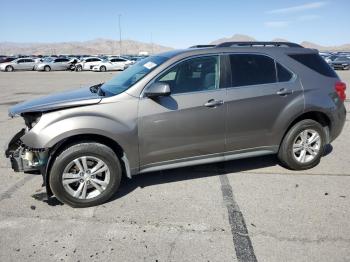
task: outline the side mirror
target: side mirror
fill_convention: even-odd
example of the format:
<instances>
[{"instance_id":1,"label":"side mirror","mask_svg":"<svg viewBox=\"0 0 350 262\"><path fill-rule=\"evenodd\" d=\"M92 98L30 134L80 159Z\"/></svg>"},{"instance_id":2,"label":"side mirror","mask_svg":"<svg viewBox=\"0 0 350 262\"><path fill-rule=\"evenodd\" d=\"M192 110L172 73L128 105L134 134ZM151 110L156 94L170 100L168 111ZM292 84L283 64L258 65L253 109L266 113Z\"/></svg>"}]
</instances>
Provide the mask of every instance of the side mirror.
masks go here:
<instances>
[{"instance_id":1,"label":"side mirror","mask_svg":"<svg viewBox=\"0 0 350 262\"><path fill-rule=\"evenodd\" d=\"M150 98L154 98L164 96L169 96L171 93L170 87L168 83L156 82L149 86L145 92L145 96Z\"/></svg>"}]
</instances>

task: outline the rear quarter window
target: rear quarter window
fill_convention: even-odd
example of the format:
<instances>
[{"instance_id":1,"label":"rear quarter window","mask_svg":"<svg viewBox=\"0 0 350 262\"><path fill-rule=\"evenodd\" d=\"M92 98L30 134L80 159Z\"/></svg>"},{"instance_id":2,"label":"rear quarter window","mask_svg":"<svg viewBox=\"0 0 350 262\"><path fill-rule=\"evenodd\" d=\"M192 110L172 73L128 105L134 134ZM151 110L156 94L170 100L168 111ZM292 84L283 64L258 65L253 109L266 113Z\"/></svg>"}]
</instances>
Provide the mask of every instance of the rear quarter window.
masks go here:
<instances>
[{"instance_id":1,"label":"rear quarter window","mask_svg":"<svg viewBox=\"0 0 350 262\"><path fill-rule=\"evenodd\" d=\"M289 57L290 57L307 67L325 76L332 77L337 77L336 73L334 71L327 63L322 57L317 54L290 54Z\"/></svg>"},{"instance_id":2,"label":"rear quarter window","mask_svg":"<svg viewBox=\"0 0 350 262\"><path fill-rule=\"evenodd\" d=\"M287 82L291 80L293 76L293 74L279 63L277 62L276 61L276 66L277 72L278 82Z\"/></svg>"}]
</instances>

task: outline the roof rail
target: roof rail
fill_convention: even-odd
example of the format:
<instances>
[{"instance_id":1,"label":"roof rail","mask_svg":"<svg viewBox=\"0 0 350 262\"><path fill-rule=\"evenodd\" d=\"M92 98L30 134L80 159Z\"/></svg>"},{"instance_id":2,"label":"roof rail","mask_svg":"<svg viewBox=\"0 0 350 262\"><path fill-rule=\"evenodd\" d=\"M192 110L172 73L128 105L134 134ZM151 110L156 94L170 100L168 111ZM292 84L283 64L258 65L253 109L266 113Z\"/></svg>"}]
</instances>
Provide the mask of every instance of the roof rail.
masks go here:
<instances>
[{"instance_id":1,"label":"roof rail","mask_svg":"<svg viewBox=\"0 0 350 262\"><path fill-rule=\"evenodd\" d=\"M253 47L260 47L258 46L267 47L291 47L304 48L300 45L295 43L289 42L268 42L270 41L264 42L250 41L246 41L244 42L226 42L216 45L216 47L231 47L235 46L242 47L246 46Z\"/></svg>"},{"instance_id":2,"label":"roof rail","mask_svg":"<svg viewBox=\"0 0 350 262\"><path fill-rule=\"evenodd\" d=\"M195 45L188 48L204 48L215 47L216 45L205 44L201 44L199 45Z\"/></svg>"}]
</instances>

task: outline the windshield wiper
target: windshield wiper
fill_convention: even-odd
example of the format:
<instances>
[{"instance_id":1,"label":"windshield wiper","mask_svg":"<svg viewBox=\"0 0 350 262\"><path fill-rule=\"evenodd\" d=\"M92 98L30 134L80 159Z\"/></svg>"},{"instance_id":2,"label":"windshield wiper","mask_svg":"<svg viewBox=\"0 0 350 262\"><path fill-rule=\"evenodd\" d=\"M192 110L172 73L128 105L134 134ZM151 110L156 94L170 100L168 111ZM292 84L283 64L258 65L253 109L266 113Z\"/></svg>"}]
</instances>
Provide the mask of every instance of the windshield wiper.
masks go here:
<instances>
[{"instance_id":1,"label":"windshield wiper","mask_svg":"<svg viewBox=\"0 0 350 262\"><path fill-rule=\"evenodd\" d=\"M105 83L99 83L101 84L94 85L90 87L90 90L92 93L96 93L100 96L105 96L105 92L101 89L101 86Z\"/></svg>"}]
</instances>

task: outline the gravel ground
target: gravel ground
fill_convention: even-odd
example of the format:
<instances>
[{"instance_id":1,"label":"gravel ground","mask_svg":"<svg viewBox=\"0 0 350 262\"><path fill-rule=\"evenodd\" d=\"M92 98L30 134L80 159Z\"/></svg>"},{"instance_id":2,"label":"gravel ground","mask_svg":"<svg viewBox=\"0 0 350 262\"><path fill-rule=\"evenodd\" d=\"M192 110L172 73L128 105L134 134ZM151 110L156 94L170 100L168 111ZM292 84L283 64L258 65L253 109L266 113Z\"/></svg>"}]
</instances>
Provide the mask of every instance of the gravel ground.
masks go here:
<instances>
[{"instance_id":1,"label":"gravel ground","mask_svg":"<svg viewBox=\"0 0 350 262\"><path fill-rule=\"evenodd\" d=\"M350 141L350 126L347 120L343 133L333 144L319 166L307 171L293 172L280 167L273 156L231 161L224 164L206 165L140 175L130 180L124 180L120 190L113 200L101 206L83 209L73 209L54 200L45 201L40 176L15 173L10 169L8 161L0 154L1 181L0 186L0 261L222 261L350 261L350 255ZM108 80L117 73L71 72L15 72L11 73L0 73L0 147L5 147L7 141L24 124L20 118L10 120L7 115L7 108L15 103L54 92ZM342 71L338 73L350 88L350 71ZM350 112L349 101L346 108Z\"/></svg>"}]
</instances>

